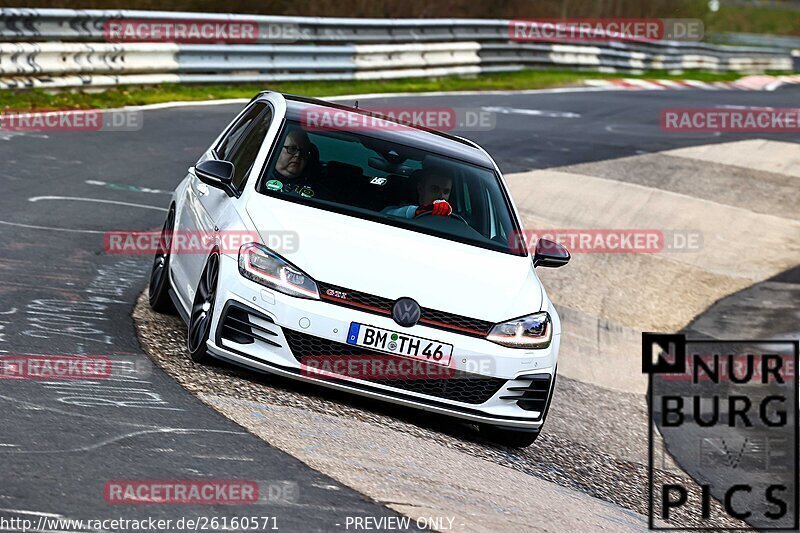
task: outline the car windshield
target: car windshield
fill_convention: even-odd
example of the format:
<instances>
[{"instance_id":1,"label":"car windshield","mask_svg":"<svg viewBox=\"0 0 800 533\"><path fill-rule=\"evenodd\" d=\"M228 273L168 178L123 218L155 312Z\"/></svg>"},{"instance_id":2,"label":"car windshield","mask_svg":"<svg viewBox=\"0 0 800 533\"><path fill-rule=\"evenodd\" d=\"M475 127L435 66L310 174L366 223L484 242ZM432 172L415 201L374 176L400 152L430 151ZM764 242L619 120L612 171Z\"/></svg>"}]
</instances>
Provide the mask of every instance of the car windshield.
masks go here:
<instances>
[{"instance_id":1,"label":"car windshield","mask_svg":"<svg viewBox=\"0 0 800 533\"><path fill-rule=\"evenodd\" d=\"M364 133L338 130L304 129L297 121L287 121L259 183L259 193L447 239L516 255L524 253L515 247L511 238L518 231L495 170L458 160L415 147L399 144Z\"/></svg>"}]
</instances>

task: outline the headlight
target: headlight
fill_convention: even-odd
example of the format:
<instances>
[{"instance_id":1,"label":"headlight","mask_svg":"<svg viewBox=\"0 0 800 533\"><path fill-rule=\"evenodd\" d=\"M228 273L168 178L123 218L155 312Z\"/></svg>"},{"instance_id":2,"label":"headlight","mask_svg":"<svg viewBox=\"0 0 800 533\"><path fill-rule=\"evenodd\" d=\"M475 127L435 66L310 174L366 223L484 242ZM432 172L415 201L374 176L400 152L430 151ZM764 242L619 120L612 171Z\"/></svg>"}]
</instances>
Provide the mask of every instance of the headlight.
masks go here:
<instances>
[{"instance_id":1,"label":"headlight","mask_svg":"<svg viewBox=\"0 0 800 533\"><path fill-rule=\"evenodd\" d=\"M506 346L514 348L546 348L550 345L552 338L552 323L548 312L539 312L530 315L495 325L487 336L487 340Z\"/></svg>"},{"instance_id":2,"label":"headlight","mask_svg":"<svg viewBox=\"0 0 800 533\"><path fill-rule=\"evenodd\" d=\"M319 294L316 282L309 276L289 263L285 260L262 245L257 243L248 243L240 247L238 263L240 274L248 279L276 290L287 295L313 299L319 299Z\"/></svg>"}]
</instances>

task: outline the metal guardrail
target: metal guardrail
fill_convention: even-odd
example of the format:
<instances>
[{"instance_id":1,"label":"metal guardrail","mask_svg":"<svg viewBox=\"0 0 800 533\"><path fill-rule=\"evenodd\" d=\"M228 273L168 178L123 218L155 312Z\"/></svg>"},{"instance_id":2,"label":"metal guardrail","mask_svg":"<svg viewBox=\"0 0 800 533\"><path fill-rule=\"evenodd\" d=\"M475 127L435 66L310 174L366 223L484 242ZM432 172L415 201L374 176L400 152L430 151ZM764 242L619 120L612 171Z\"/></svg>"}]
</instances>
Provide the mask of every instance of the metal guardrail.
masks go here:
<instances>
[{"instance_id":1,"label":"metal guardrail","mask_svg":"<svg viewBox=\"0 0 800 533\"><path fill-rule=\"evenodd\" d=\"M783 49L716 45L694 42L626 40L599 43L516 42L509 39L509 20L447 19L363 19L258 16L118 10L0 9L0 88L107 86L125 84L248 82L314 80L380 79L509 71L535 67L553 67L633 72L648 69L684 70L699 69L756 73L767 70L792 71L792 55ZM106 24L116 20L166 22L186 21L247 22L258 26L258 36L249 44L114 43L106 41Z\"/></svg>"},{"instance_id":2,"label":"metal guardrail","mask_svg":"<svg viewBox=\"0 0 800 533\"><path fill-rule=\"evenodd\" d=\"M762 47L770 47L776 49L788 49L786 50L800 49L800 37L745 33L738 33L725 32L708 35L709 40L716 43L727 43L727 44Z\"/></svg>"}]
</instances>

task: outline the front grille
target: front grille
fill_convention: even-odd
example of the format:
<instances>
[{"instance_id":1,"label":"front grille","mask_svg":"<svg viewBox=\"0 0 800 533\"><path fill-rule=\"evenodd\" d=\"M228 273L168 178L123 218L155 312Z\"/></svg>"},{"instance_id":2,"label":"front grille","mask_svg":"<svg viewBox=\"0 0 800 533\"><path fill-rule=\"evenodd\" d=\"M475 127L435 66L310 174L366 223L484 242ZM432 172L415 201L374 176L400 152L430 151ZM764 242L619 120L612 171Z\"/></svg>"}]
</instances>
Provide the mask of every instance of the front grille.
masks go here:
<instances>
[{"instance_id":1,"label":"front grille","mask_svg":"<svg viewBox=\"0 0 800 533\"><path fill-rule=\"evenodd\" d=\"M358 309L380 315L391 316L394 300L344 288L321 282L317 282L321 298L330 303L347 307ZM447 312L422 307L419 323L434 328L482 338L486 336L494 325L492 322L471 318Z\"/></svg>"},{"instance_id":2,"label":"front grille","mask_svg":"<svg viewBox=\"0 0 800 533\"><path fill-rule=\"evenodd\" d=\"M422 377L414 379L387 379L359 378L371 382L402 390L470 404L481 404L489 400L507 381L503 379L486 377L457 370L449 370L447 377L438 379ZM325 339L284 328L283 332L294 357L301 364L304 357L343 358L363 356L386 358L387 362L408 362L409 359ZM421 375L442 375L441 366L418 362L421 367L430 369L421 371Z\"/></svg>"},{"instance_id":3,"label":"front grille","mask_svg":"<svg viewBox=\"0 0 800 533\"><path fill-rule=\"evenodd\" d=\"M533 374L518 377L516 380L529 381L529 384L525 386L515 386L509 387L505 390L509 392L520 393L515 395L501 396L500 399L516 401L518 406L522 409L528 411L535 411L543 413L546 408L548 398L552 379L550 374Z\"/></svg>"},{"instance_id":4,"label":"front grille","mask_svg":"<svg viewBox=\"0 0 800 533\"><path fill-rule=\"evenodd\" d=\"M218 332L218 340L227 340L239 344L252 344L258 341L263 342L271 346L281 347L275 340L279 334L275 331L279 326L269 328L255 322L257 318L270 324L274 324L273 320L267 316L256 312L234 301L228 301L223 311Z\"/></svg>"}]
</instances>

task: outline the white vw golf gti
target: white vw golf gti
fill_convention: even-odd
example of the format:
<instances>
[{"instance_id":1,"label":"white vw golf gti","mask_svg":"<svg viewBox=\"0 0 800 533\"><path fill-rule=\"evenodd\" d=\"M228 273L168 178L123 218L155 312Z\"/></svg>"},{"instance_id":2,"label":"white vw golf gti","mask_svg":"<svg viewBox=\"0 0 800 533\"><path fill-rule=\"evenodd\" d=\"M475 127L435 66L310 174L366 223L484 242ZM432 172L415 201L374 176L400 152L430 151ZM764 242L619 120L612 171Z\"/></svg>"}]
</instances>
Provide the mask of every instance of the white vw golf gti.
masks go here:
<instances>
[{"instance_id":1,"label":"white vw golf gti","mask_svg":"<svg viewBox=\"0 0 800 533\"><path fill-rule=\"evenodd\" d=\"M464 139L380 117L360 109L266 91L256 96L210 147L175 190L153 266L149 289L150 306L158 312L179 312L188 326L188 349L197 364L216 358L262 371L459 418L478 425L482 434L495 442L517 447L531 444L540 432L554 389L561 330L559 317L536 274L536 267L558 267L570 261L566 248L540 239L532 254L522 236L520 221L497 165L481 147ZM203 236L201 251L182 246L197 234Z\"/></svg>"}]
</instances>

